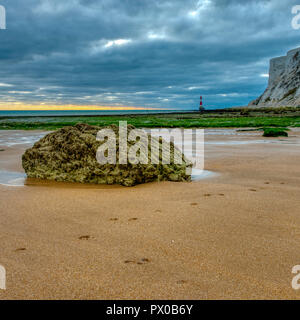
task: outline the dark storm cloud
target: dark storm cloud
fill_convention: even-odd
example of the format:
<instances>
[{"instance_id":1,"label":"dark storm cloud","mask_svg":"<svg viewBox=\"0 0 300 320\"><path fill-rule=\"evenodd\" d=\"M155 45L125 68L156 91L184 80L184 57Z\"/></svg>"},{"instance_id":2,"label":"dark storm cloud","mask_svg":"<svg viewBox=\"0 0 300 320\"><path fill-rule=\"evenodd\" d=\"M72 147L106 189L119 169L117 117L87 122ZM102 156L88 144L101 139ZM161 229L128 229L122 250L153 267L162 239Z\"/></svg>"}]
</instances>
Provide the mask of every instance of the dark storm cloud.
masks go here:
<instances>
[{"instance_id":1,"label":"dark storm cloud","mask_svg":"<svg viewBox=\"0 0 300 320\"><path fill-rule=\"evenodd\" d=\"M205 0L201 1L125 0L1 0L7 11L7 30L0 30L0 102L17 102L55 104L110 105L126 105L191 109L197 106L199 95L204 95L206 104L213 106L244 105L263 91L267 83L267 78L260 76L268 72L268 60L273 56L285 54L287 50L299 46L300 32L291 28L291 8L298 2L277 0L263 1Z\"/></svg>"}]
</instances>

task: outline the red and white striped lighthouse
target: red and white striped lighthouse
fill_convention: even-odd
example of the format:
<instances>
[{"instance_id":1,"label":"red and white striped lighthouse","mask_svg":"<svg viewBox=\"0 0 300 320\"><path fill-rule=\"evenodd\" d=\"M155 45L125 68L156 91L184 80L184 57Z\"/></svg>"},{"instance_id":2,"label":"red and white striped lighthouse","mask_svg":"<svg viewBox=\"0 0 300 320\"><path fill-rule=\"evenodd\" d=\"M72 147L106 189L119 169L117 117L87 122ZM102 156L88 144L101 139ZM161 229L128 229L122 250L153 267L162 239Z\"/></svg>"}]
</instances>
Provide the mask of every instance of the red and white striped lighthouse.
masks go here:
<instances>
[{"instance_id":1,"label":"red and white striped lighthouse","mask_svg":"<svg viewBox=\"0 0 300 320\"><path fill-rule=\"evenodd\" d=\"M204 109L203 105L203 101L202 96L200 96L200 100L199 111L203 111Z\"/></svg>"}]
</instances>

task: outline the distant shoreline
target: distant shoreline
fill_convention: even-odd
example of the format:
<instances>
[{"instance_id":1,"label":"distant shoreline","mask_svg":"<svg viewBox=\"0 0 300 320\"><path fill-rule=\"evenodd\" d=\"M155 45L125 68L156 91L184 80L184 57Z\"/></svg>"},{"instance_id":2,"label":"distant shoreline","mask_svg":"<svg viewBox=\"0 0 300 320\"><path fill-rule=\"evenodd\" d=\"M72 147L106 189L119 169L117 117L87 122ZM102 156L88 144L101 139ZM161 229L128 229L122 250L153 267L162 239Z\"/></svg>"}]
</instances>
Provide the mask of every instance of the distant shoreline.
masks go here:
<instances>
[{"instance_id":1,"label":"distant shoreline","mask_svg":"<svg viewBox=\"0 0 300 320\"><path fill-rule=\"evenodd\" d=\"M169 114L194 113L198 113L198 111L151 111L147 110L147 111L138 110L134 112L132 111L125 112L123 111L95 111L91 110L81 111L76 110L72 111L49 110L39 111L16 111L12 112L12 116L7 113L10 111L6 111L2 110L4 111L0 111L0 119L25 118L38 118L42 117L43 118L48 117L46 118L53 117L57 118L68 117L97 117L116 116L120 117L125 116L133 116L162 115ZM19 112L19 115L14 114Z\"/></svg>"},{"instance_id":2,"label":"distant shoreline","mask_svg":"<svg viewBox=\"0 0 300 320\"><path fill-rule=\"evenodd\" d=\"M193 110L181 110L161 111L163 110L156 111L146 110L126 111L96 111L92 110L80 111L76 110L72 111L50 110L39 111L35 110L29 111L21 110L23 111L18 111L0 110L0 120L9 119L32 118L63 118L86 117L105 117L109 116L116 117L124 117L128 116L132 117L137 116L154 116L190 114L200 115L207 114L211 114L218 113L216 114L233 113L239 111L245 107L232 107L234 108L212 109L207 109L203 111ZM14 113L20 113L17 115Z\"/></svg>"},{"instance_id":3,"label":"distant shoreline","mask_svg":"<svg viewBox=\"0 0 300 320\"><path fill-rule=\"evenodd\" d=\"M68 117L97 117L116 116L120 117L127 116L150 116L169 115L192 114L202 114L197 110L189 110L185 111L177 110L166 111L158 110L160 111L142 110L130 111L126 112L124 111L96 111L92 110L80 111L76 110L72 111L50 110L39 111L35 110L29 111L21 110L23 111L18 111L0 110L0 119L29 118L38 118L53 117L57 118ZM235 110L227 109L212 109L206 110L202 113L207 113L232 112ZM17 116L16 113L20 113Z\"/></svg>"}]
</instances>

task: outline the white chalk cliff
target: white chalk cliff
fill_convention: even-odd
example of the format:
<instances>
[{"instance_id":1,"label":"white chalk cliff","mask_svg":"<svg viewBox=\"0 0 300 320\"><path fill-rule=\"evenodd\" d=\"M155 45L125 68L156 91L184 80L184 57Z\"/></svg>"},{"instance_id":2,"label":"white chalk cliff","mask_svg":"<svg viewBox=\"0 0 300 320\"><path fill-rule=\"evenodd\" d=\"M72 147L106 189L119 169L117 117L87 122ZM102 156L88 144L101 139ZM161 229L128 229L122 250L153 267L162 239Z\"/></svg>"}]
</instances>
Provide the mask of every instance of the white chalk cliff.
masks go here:
<instances>
[{"instance_id":1,"label":"white chalk cliff","mask_svg":"<svg viewBox=\"0 0 300 320\"><path fill-rule=\"evenodd\" d=\"M256 106L261 107L292 106L300 106L300 48L298 48L288 52L286 56L275 58L270 60L269 79L268 87L262 95L254 101L250 102L249 106L254 107Z\"/></svg>"}]
</instances>

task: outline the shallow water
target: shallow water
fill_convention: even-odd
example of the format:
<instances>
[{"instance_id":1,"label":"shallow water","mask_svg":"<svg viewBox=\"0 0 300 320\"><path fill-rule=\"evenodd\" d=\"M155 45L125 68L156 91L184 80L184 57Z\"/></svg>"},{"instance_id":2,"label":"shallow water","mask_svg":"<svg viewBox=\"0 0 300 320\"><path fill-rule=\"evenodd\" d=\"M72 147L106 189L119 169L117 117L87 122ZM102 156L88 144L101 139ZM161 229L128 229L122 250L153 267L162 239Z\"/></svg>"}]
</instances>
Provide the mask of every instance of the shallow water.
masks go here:
<instances>
[{"instance_id":1,"label":"shallow water","mask_svg":"<svg viewBox=\"0 0 300 320\"><path fill-rule=\"evenodd\" d=\"M205 144L208 145L229 145L227 146L235 145L239 145L258 144L276 144L280 143L289 144L298 144L297 142L293 142L286 140L251 140L247 141L237 140L236 141L232 140L230 141L206 141Z\"/></svg>"},{"instance_id":2,"label":"shallow water","mask_svg":"<svg viewBox=\"0 0 300 320\"><path fill-rule=\"evenodd\" d=\"M18 132L3 131L1 132L0 133L0 145L8 147L16 145L25 145L25 144L29 146L32 145L46 135L49 132L34 132L26 133L26 135L22 134L24 133Z\"/></svg>"},{"instance_id":3,"label":"shallow water","mask_svg":"<svg viewBox=\"0 0 300 320\"><path fill-rule=\"evenodd\" d=\"M194 168L193 167L191 177L192 181L196 181L211 178L216 176L219 175L215 172L210 171L206 170L202 170Z\"/></svg>"},{"instance_id":4,"label":"shallow water","mask_svg":"<svg viewBox=\"0 0 300 320\"><path fill-rule=\"evenodd\" d=\"M26 177L25 173L9 171L4 170L0 170L0 185L8 186L13 187L20 187L25 186ZM192 171L191 177L192 181L196 181L204 179L210 178L217 175L215 172L213 172L206 170L201 170L193 168Z\"/></svg>"},{"instance_id":5,"label":"shallow water","mask_svg":"<svg viewBox=\"0 0 300 320\"><path fill-rule=\"evenodd\" d=\"M0 170L0 184L2 185L15 187L19 187L24 186L25 181L26 179L26 175L25 173Z\"/></svg>"},{"instance_id":6,"label":"shallow water","mask_svg":"<svg viewBox=\"0 0 300 320\"><path fill-rule=\"evenodd\" d=\"M32 131L26 132L26 136L22 132L8 131L0 131L0 145L9 147L16 145L32 145L43 137L50 132L36 132ZM297 144L297 143L282 139L275 140L273 139L266 139L256 140L230 140L226 141L222 140L218 141L205 141L205 144L210 145L242 145L246 144L269 143L278 143ZM206 136L214 135L241 136L261 136L261 132L245 132L243 131L239 132L233 129L212 129L210 130L204 130ZM191 141L192 137L191 130L185 128L184 132L185 138L185 146L191 146L193 142ZM155 136L159 136L160 129L151 129L151 133ZM177 143L175 139L175 145L179 146L181 142ZM150 133L149 129L144 130ZM164 136L164 134L161 135ZM180 139L177 140L180 141Z\"/></svg>"}]
</instances>

